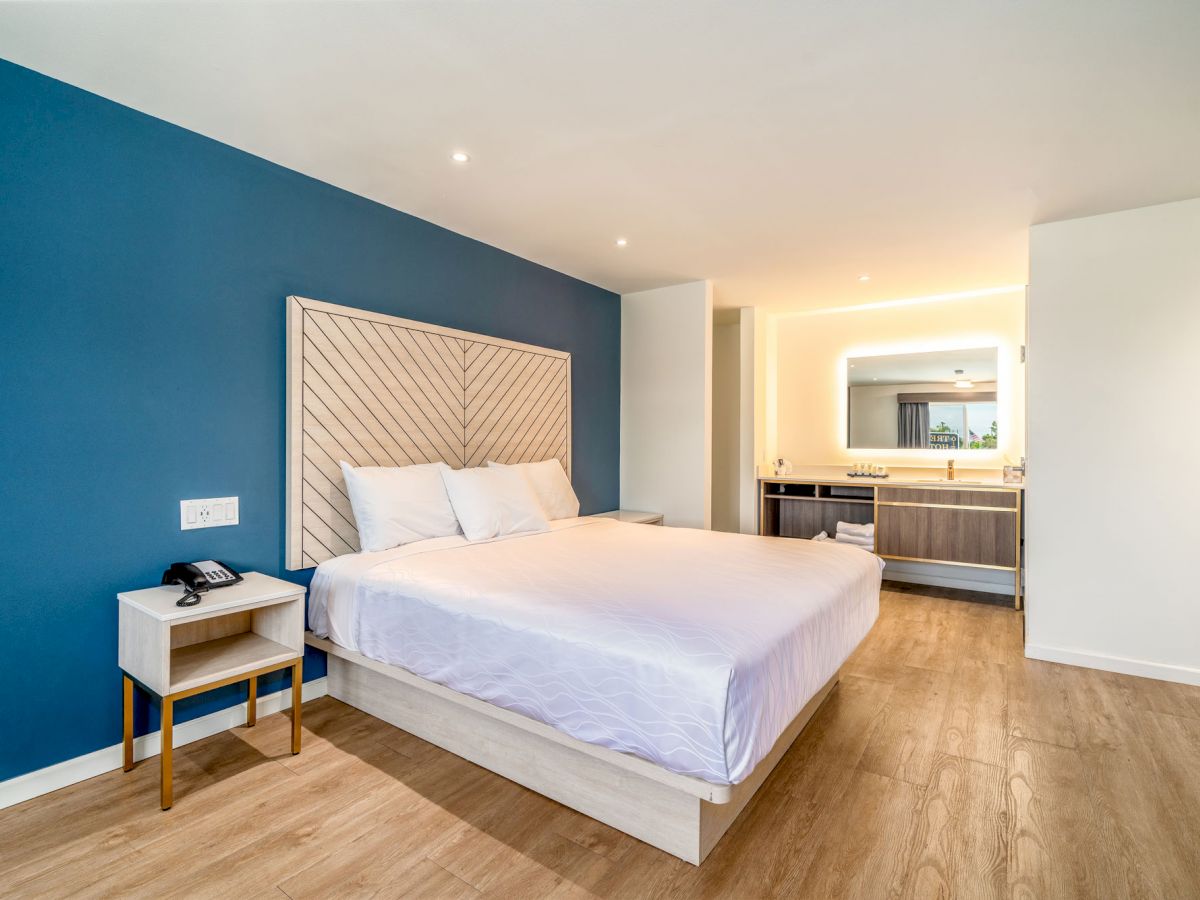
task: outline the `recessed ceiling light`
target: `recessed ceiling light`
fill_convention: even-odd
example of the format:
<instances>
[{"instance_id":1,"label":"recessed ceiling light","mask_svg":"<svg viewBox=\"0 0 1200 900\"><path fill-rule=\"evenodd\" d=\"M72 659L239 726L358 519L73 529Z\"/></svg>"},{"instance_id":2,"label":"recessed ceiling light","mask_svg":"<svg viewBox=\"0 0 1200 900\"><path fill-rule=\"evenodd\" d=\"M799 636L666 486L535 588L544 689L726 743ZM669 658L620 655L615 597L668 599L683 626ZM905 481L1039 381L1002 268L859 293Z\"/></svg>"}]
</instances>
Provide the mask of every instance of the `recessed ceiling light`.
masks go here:
<instances>
[{"instance_id":1,"label":"recessed ceiling light","mask_svg":"<svg viewBox=\"0 0 1200 900\"><path fill-rule=\"evenodd\" d=\"M456 151L451 154L451 158L454 162L462 164L468 163L470 160L470 156L466 152L460 151Z\"/></svg>"},{"instance_id":2,"label":"recessed ceiling light","mask_svg":"<svg viewBox=\"0 0 1200 900\"><path fill-rule=\"evenodd\" d=\"M615 243L617 247L623 247L627 246L628 242L626 238L621 237L616 239Z\"/></svg>"},{"instance_id":3,"label":"recessed ceiling light","mask_svg":"<svg viewBox=\"0 0 1200 900\"><path fill-rule=\"evenodd\" d=\"M868 274L864 273L859 275L857 280L860 282L865 283L870 281L872 277Z\"/></svg>"}]
</instances>

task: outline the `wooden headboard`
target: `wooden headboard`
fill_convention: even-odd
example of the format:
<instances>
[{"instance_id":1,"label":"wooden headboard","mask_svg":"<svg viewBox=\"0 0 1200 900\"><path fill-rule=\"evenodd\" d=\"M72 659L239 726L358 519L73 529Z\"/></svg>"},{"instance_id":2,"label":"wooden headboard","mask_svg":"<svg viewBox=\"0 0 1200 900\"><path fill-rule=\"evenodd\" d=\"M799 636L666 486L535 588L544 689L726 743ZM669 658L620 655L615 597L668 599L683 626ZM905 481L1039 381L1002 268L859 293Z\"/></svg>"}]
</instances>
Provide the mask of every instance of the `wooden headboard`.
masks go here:
<instances>
[{"instance_id":1,"label":"wooden headboard","mask_svg":"<svg viewBox=\"0 0 1200 900\"><path fill-rule=\"evenodd\" d=\"M338 461L344 460L355 466L393 466L442 461L456 468L482 465L487 459L511 463L557 458L571 475L571 354L298 297L287 297L287 423L286 568L308 568L335 556L359 550L359 538Z\"/></svg>"}]
</instances>

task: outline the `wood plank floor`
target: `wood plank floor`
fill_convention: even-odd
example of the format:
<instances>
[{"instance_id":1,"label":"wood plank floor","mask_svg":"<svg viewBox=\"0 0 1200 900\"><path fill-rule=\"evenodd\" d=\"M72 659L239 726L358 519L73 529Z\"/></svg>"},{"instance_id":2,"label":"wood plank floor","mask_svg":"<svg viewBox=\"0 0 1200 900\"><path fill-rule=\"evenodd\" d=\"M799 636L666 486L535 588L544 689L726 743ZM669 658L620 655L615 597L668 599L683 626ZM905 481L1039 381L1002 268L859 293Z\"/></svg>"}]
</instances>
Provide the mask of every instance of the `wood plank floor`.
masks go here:
<instances>
[{"instance_id":1,"label":"wood plank floor","mask_svg":"<svg viewBox=\"0 0 1200 900\"><path fill-rule=\"evenodd\" d=\"M707 897L1180 898L1200 896L1200 689L1026 660L1021 656L1020 617L1009 608L958 601L908 587L884 593L880 621L847 666L842 681L767 783L703 866L696 869L327 697L305 705L305 752L285 756L289 722L282 713L182 748L176 754L176 808L165 814L156 809L157 760L149 760L127 775L117 771L0 812L0 895L8 897L450 897Z\"/></svg>"}]
</instances>

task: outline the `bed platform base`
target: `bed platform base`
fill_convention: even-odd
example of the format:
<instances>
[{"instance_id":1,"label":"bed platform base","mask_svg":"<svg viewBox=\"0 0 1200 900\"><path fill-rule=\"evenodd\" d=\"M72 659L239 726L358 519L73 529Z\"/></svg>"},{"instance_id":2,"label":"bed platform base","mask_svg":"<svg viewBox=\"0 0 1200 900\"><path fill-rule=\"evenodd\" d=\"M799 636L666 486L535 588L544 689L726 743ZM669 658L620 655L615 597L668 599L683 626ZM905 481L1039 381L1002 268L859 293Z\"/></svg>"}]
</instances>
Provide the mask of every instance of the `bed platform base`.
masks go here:
<instances>
[{"instance_id":1,"label":"bed platform base","mask_svg":"<svg viewBox=\"0 0 1200 900\"><path fill-rule=\"evenodd\" d=\"M545 724L428 681L402 669L372 660L308 633L305 642L328 653L328 693L335 698L690 863L699 865L741 812L839 680L837 674L819 690L789 726L751 776L737 786L717 785L669 771L641 758L577 740Z\"/></svg>"}]
</instances>

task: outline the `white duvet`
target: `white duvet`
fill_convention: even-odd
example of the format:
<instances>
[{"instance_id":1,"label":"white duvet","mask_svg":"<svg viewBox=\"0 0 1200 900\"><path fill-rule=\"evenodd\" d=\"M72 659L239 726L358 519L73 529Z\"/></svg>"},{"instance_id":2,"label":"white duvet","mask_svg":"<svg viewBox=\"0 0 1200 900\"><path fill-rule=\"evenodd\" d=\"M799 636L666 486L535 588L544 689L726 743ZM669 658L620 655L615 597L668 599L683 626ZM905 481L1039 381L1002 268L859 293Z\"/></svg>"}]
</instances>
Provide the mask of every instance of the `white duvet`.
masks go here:
<instances>
[{"instance_id":1,"label":"white duvet","mask_svg":"<svg viewBox=\"0 0 1200 900\"><path fill-rule=\"evenodd\" d=\"M551 531L471 544L461 536L432 539L388 551L347 555L320 564L311 586L310 624L315 634L445 686L545 722L576 738L643 757L671 770L721 784L737 783L748 775L815 692L832 677L877 619L881 560L859 548L834 544L622 523L608 519L579 518L554 522Z\"/></svg>"}]
</instances>

